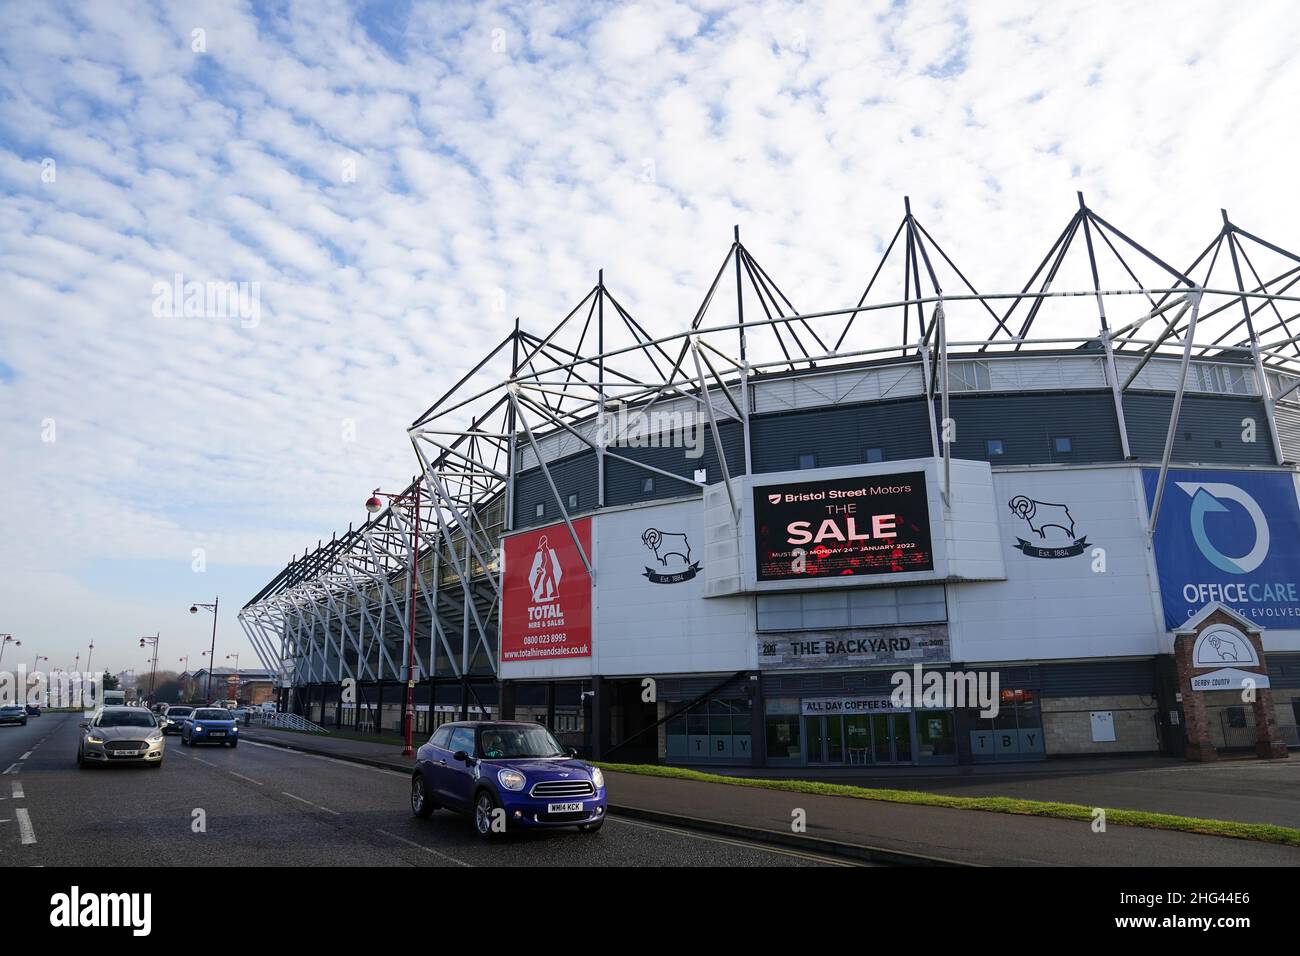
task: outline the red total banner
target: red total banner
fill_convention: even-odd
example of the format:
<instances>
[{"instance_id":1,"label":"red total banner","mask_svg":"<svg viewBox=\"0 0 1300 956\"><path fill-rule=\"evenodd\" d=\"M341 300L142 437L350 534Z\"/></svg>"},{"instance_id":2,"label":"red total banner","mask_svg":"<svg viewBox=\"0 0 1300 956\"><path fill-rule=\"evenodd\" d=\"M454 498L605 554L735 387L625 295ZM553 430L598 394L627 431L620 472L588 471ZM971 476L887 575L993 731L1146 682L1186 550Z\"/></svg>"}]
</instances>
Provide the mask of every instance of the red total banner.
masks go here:
<instances>
[{"instance_id":1,"label":"red total banner","mask_svg":"<svg viewBox=\"0 0 1300 956\"><path fill-rule=\"evenodd\" d=\"M502 662L591 656L592 620L592 582L582 557L567 526L562 523L506 537L504 541L504 579L500 658ZM586 555L591 558L591 518L573 521L573 527Z\"/></svg>"}]
</instances>

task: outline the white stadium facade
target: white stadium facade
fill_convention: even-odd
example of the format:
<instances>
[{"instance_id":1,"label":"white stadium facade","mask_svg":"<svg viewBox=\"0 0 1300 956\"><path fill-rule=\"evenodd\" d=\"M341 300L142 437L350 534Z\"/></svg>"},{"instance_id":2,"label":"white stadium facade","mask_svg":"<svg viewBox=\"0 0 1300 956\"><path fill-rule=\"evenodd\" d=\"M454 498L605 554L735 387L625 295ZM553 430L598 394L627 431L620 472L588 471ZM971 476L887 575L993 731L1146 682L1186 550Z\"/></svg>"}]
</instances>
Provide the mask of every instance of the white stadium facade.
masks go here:
<instances>
[{"instance_id":1,"label":"white stadium facade","mask_svg":"<svg viewBox=\"0 0 1300 956\"><path fill-rule=\"evenodd\" d=\"M265 665L279 675L283 706L327 727L396 733L410 709L419 738L445 719L486 715L546 721L567 742L596 758L692 765L775 767L891 766L1036 760L1077 755L1161 753L1205 759L1236 750L1277 757L1296 745L1300 690L1300 257L1235 225L1227 215L1194 261L1174 266L1090 209L1081 198L1057 239L1014 291L981 292L905 205L905 215L853 304L800 313L737 234L691 321L674 330L648 326L625 309L603 277L548 334L513 327L477 366L408 428L419 474L374 517L297 556L241 610L240 620ZM938 675L945 688L923 700L890 697L901 676ZM994 708L957 692L986 685Z\"/></svg>"}]
</instances>

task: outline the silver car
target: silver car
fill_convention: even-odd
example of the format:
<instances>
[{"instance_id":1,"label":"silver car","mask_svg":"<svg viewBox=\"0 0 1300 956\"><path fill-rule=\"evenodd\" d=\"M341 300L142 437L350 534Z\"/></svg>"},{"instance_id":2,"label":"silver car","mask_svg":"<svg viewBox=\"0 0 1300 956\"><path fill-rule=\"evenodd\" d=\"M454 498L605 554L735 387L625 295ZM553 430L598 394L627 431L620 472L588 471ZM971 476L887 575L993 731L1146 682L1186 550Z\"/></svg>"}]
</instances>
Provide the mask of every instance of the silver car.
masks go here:
<instances>
[{"instance_id":1,"label":"silver car","mask_svg":"<svg viewBox=\"0 0 1300 956\"><path fill-rule=\"evenodd\" d=\"M90 720L82 723L77 756L77 767L84 768L91 764L128 763L143 763L152 767L161 767L164 751L164 740L162 730L155 716L145 707L106 706L98 709Z\"/></svg>"}]
</instances>

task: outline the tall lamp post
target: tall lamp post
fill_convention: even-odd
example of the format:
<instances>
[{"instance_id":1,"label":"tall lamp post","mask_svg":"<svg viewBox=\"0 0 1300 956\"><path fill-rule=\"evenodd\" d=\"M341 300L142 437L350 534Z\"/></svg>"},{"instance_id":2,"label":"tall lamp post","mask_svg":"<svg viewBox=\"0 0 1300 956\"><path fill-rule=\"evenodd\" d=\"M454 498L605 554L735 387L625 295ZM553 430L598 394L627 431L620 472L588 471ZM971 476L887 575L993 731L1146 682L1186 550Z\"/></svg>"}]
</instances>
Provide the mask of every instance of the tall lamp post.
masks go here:
<instances>
[{"instance_id":1,"label":"tall lamp post","mask_svg":"<svg viewBox=\"0 0 1300 956\"><path fill-rule=\"evenodd\" d=\"M21 640L15 640L11 634L0 634L0 661L2 661L5 648L9 643L13 643L16 646L21 646Z\"/></svg>"},{"instance_id":2,"label":"tall lamp post","mask_svg":"<svg viewBox=\"0 0 1300 956\"><path fill-rule=\"evenodd\" d=\"M152 646L153 650L151 661L151 673L148 699L151 704L153 702L155 678L157 666L158 648L160 633L153 636L145 636L140 638L139 644L141 648L148 646Z\"/></svg>"},{"instance_id":3,"label":"tall lamp post","mask_svg":"<svg viewBox=\"0 0 1300 956\"><path fill-rule=\"evenodd\" d=\"M92 640L89 645L89 650L87 662L87 673L93 673L91 665L91 662L93 658L94 645Z\"/></svg>"},{"instance_id":4,"label":"tall lamp post","mask_svg":"<svg viewBox=\"0 0 1300 956\"><path fill-rule=\"evenodd\" d=\"M234 659L235 663L235 692L234 697L238 703L240 685L239 662L239 652L225 655L226 660Z\"/></svg>"},{"instance_id":5,"label":"tall lamp post","mask_svg":"<svg viewBox=\"0 0 1300 956\"><path fill-rule=\"evenodd\" d=\"M414 482L414 492L397 494L382 493L377 487L364 505L369 514L379 513L383 506L381 496L388 499L392 505L399 505L410 509L413 513L411 570L409 576L409 622L407 690L404 725L404 743L403 756L413 756L412 736L414 716L416 603L419 554L420 496L420 483Z\"/></svg>"},{"instance_id":6,"label":"tall lamp post","mask_svg":"<svg viewBox=\"0 0 1300 956\"><path fill-rule=\"evenodd\" d=\"M215 641L217 626L217 619L219 603L219 595L212 604L196 603L189 608L191 614L197 614L200 607L212 612L214 616L210 651L208 655L209 661L206 695L208 703L211 703L211 690L212 668L215 663Z\"/></svg>"},{"instance_id":7,"label":"tall lamp post","mask_svg":"<svg viewBox=\"0 0 1300 956\"><path fill-rule=\"evenodd\" d=\"M36 655L32 670L33 675L39 670L41 661L49 662L48 656ZM34 677L33 692L39 687L39 682ZM46 691L46 702L48 705L48 699L49 689L47 680ZM39 693L37 702L39 703Z\"/></svg>"}]
</instances>

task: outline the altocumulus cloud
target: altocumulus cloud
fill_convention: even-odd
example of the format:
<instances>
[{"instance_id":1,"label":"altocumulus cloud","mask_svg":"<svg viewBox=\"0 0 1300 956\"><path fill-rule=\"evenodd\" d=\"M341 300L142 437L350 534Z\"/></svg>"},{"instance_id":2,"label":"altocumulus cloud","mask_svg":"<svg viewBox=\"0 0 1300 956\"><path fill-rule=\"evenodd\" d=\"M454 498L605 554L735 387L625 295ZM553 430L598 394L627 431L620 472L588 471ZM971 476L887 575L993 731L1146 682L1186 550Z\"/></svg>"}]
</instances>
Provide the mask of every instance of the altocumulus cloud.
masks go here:
<instances>
[{"instance_id":1,"label":"altocumulus cloud","mask_svg":"<svg viewBox=\"0 0 1300 956\"><path fill-rule=\"evenodd\" d=\"M399 485L415 468L403 427L520 317L528 328L547 329L588 289L601 266L613 291L652 332L676 330L688 322L739 221L748 245L806 311L854 302L909 193L920 217L983 289L1018 287L1073 210L1073 191L1180 265L1215 231L1220 204L1252 231L1296 244L1297 191L1287 188L1295 140L1287 118L1300 90L1294 57L1300 26L1284 4L1179 3L980 3L302 4L7 4L0 44L0 286L0 436L8 538L24 547L0 549L0 600L6 629L70 646L93 628L131 634L178 610L167 584L120 593L114 568L189 566L194 547L206 549L210 580L237 588L270 573L293 552L357 517L357 502L375 484ZM229 314L155 316L153 286L175 281L257 284L261 319L254 325Z\"/></svg>"}]
</instances>

